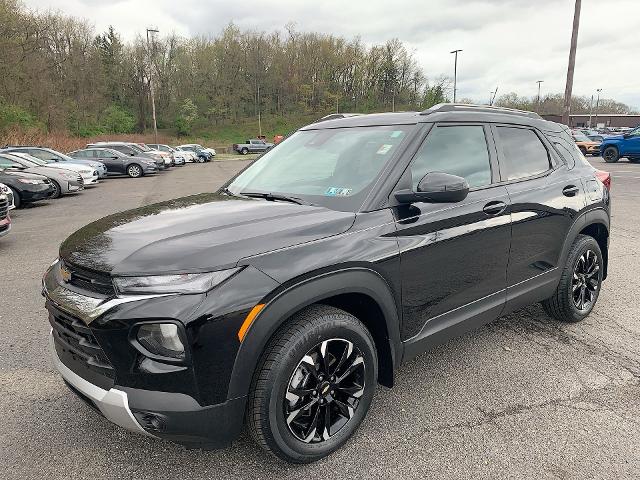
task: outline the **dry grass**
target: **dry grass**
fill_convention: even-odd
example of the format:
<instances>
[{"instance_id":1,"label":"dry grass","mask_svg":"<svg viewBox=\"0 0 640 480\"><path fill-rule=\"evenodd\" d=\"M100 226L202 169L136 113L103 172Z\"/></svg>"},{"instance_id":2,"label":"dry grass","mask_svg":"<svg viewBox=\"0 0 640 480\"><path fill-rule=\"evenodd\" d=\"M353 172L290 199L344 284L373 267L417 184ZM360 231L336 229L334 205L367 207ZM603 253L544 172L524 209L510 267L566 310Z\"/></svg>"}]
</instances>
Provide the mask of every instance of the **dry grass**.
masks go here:
<instances>
[{"instance_id":1,"label":"dry grass","mask_svg":"<svg viewBox=\"0 0 640 480\"><path fill-rule=\"evenodd\" d=\"M74 137L64 133L44 133L36 129L29 130L19 129L0 134L0 147L7 145L27 145L47 147L64 153L83 148L88 144L100 141L123 141L141 143L155 143L153 134L113 134L90 137ZM195 138L186 139L182 138L181 139L158 133L158 143L172 145L187 143L199 143L207 146L211 146L224 150L225 145L212 145L213 142Z\"/></svg>"}]
</instances>

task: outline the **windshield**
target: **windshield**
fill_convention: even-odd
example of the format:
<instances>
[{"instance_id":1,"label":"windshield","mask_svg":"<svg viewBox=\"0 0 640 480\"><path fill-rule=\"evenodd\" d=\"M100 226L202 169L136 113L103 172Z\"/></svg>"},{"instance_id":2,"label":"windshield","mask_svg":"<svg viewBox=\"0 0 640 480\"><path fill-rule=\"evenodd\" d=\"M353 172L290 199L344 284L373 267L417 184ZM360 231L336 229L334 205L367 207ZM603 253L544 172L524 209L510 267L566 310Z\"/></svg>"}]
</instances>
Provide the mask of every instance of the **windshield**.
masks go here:
<instances>
[{"instance_id":1,"label":"windshield","mask_svg":"<svg viewBox=\"0 0 640 480\"><path fill-rule=\"evenodd\" d=\"M412 125L395 125L298 131L261 157L231 182L227 188L234 195L245 193L264 193L277 194L301 198L311 203L326 206L335 210L352 211L360 207L370 189L385 165L398 150L399 146L413 127Z\"/></svg>"},{"instance_id":2,"label":"windshield","mask_svg":"<svg viewBox=\"0 0 640 480\"><path fill-rule=\"evenodd\" d=\"M44 161L32 156L25 153L19 152L14 152L11 154L6 155L14 161L21 163L24 167L47 166L48 163Z\"/></svg>"},{"instance_id":3,"label":"windshield","mask_svg":"<svg viewBox=\"0 0 640 480\"><path fill-rule=\"evenodd\" d=\"M575 141L582 142L589 142L591 141L587 136L582 133L574 133L573 136Z\"/></svg>"},{"instance_id":4,"label":"windshield","mask_svg":"<svg viewBox=\"0 0 640 480\"><path fill-rule=\"evenodd\" d=\"M147 152L153 150L150 147L145 144L137 144L135 145L143 151Z\"/></svg>"}]
</instances>

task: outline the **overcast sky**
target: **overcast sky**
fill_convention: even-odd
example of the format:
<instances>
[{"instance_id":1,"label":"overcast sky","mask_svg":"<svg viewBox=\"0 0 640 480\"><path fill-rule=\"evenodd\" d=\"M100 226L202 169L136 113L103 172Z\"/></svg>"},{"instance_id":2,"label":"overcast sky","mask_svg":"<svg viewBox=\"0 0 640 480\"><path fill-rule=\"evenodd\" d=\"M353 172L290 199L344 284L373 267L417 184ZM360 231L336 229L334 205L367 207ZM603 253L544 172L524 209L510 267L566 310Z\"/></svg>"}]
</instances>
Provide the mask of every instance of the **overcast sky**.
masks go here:
<instances>
[{"instance_id":1,"label":"overcast sky","mask_svg":"<svg viewBox=\"0 0 640 480\"><path fill-rule=\"evenodd\" d=\"M162 34L173 32L186 36L202 34L216 36L231 20L241 28L262 31L282 30L287 22L295 22L297 30L330 33L350 38L358 35L368 44L380 43L396 36L415 52L415 56L429 77L453 74L453 57L449 51L463 48L458 65L458 98L467 97L477 102L487 102L490 91L499 86L498 94L510 92L531 96L537 93L536 80L544 80L542 92L564 92L574 0L377 0L324 0L320 1L288 0L23 0L29 7L59 10L64 13L88 19L101 32L111 25L126 39L131 39L151 25L158 27ZM604 97L617 99L640 110L640 0L583 0L573 94L590 96L599 87Z\"/></svg>"}]
</instances>

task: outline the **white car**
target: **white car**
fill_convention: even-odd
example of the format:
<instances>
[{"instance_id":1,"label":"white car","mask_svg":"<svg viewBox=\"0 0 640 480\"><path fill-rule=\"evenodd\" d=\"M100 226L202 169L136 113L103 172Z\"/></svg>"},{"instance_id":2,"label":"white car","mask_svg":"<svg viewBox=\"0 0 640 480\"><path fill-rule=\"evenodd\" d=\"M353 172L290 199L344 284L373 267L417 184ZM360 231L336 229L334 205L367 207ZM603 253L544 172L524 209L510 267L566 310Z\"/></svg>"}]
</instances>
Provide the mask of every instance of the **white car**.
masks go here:
<instances>
[{"instance_id":1,"label":"white car","mask_svg":"<svg viewBox=\"0 0 640 480\"><path fill-rule=\"evenodd\" d=\"M98 183L98 177L99 179L98 171L84 165L68 163L48 163L30 155L19 151L10 151L11 155L17 156L29 161L45 167L75 172L81 176L85 187L95 185Z\"/></svg>"},{"instance_id":2,"label":"white car","mask_svg":"<svg viewBox=\"0 0 640 480\"><path fill-rule=\"evenodd\" d=\"M6 185L2 183L0 183L0 195L3 194L7 196L8 200L8 210L16 209L15 208L15 204L12 190Z\"/></svg>"},{"instance_id":3,"label":"white car","mask_svg":"<svg viewBox=\"0 0 640 480\"><path fill-rule=\"evenodd\" d=\"M147 146L153 149L169 155L173 158L174 165L179 166L183 166L188 161L187 158L186 152L180 151L173 148L168 145L164 144L147 144Z\"/></svg>"},{"instance_id":4,"label":"white car","mask_svg":"<svg viewBox=\"0 0 640 480\"><path fill-rule=\"evenodd\" d=\"M179 146L175 147L174 146L174 150L184 156L186 162L192 162L190 163L198 162L198 157L196 153L192 151L184 149Z\"/></svg>"}]
</instances>

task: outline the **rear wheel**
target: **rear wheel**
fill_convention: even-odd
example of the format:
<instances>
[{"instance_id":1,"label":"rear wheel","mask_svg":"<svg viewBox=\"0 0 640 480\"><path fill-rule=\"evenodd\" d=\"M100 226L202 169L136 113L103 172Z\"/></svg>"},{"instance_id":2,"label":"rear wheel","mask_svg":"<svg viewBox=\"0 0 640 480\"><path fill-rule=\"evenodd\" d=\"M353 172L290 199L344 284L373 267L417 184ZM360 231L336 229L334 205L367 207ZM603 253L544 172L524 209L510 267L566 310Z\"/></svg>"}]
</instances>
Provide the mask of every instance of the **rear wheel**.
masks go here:
<instances>
[{"instance_id":1,"label":"rear wheel","mask_svg":"<svg viewBox=\"0 0 640 480\"><path fill-rule=\"evenodd\" d=\"M579 235L572 246L555 293L548 299L542 302L543 308L547 314L561 321L574 322L580 321L587 317L597 302L603 277L604 264L601 250L596 240L592 237L584 235Z\"/></svg>"},{"instance_id":2,"label":"rear wheel","mask_svg":"<svg viewBox=\"0 0 640 480\"><path fill-rule=\"evenodd\" d=\"M127 174L132 178L138 178L142 176L143 174L142 168L138 165L136 164L132 164L127 167Z\"/></svg>"},{"instance_id":3,"label":"rear wheel","mask_svg":"<svg viewBox=\"0 0 640 480\"><path fill-rule=\"evenodd\" d=\"M241 150L241 154L243 155L247 155L248 153L248 149L246 148L242 148Z\"/></svg>"},{"instance_id":4,"label":"rear wheel","mask_svg":"<svg viewBox=\"0 0 640 480\"><path fill-rule=\"evenodd\" d=\"M356 430L366 415L373 397L377 376L377 358L373 339L364 325L356 318L344 311L324 305L313 305L296 314L271 340L265 351L254 376L248 402L247 421L252 437L262 448L284 460L295 463L308 463L323 458L342 446Z\"/></svg>"},{"instance_id":5,"label":"rear wheel","mask_svg":"<svg viewBox=\"0 0 640 480\"><path fill-rule=\"evenodd\" d=\"M618 161L619 159L619 153L617 148L612 146L605 148L604 152L603 153L603 159L608 163L614 163Z\"/></svg>"}]
</instances>

